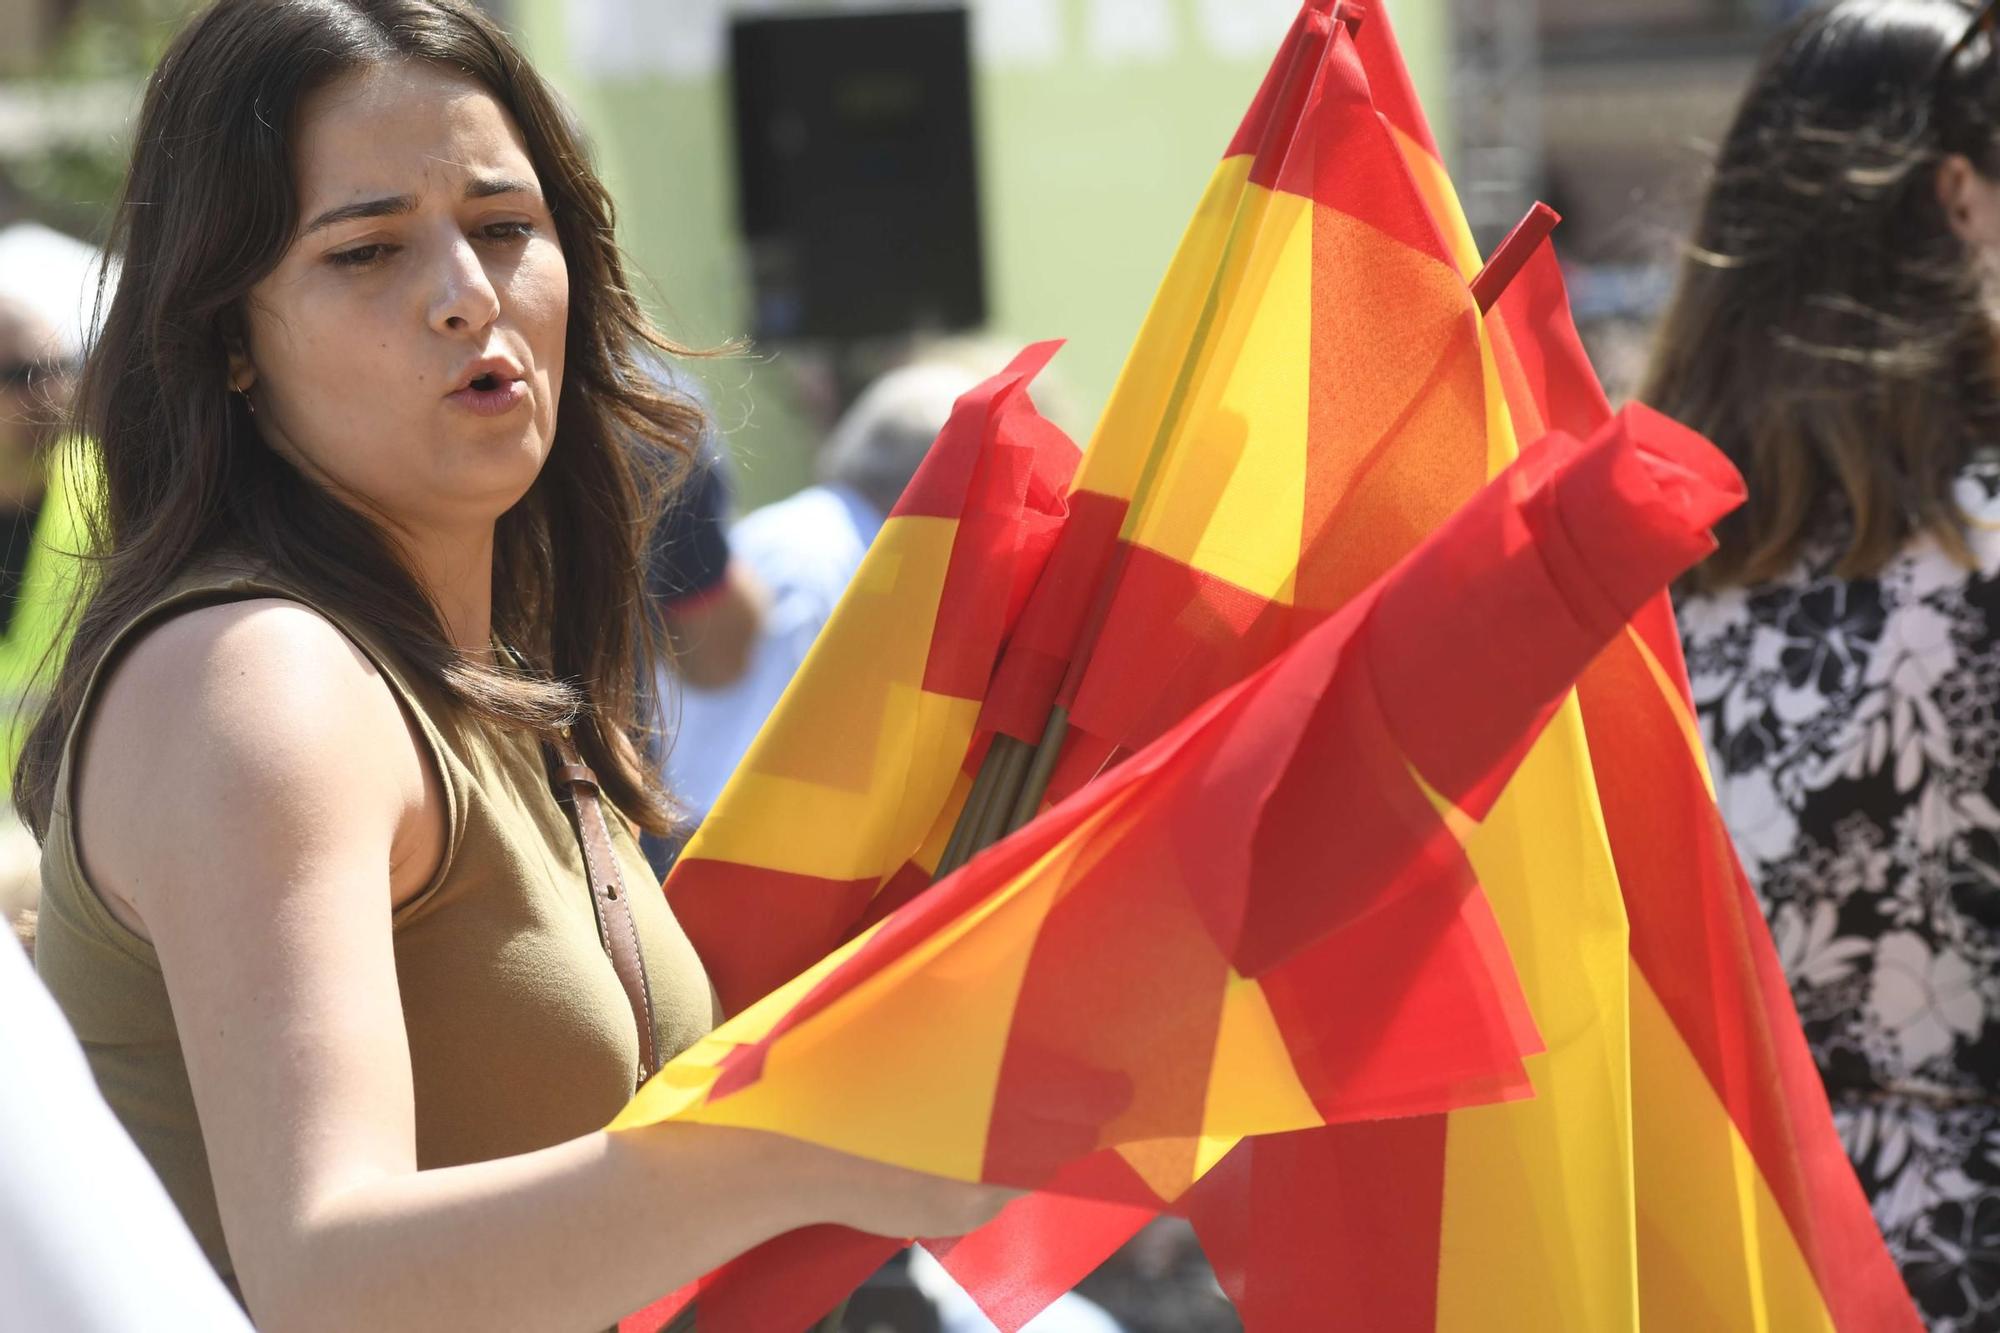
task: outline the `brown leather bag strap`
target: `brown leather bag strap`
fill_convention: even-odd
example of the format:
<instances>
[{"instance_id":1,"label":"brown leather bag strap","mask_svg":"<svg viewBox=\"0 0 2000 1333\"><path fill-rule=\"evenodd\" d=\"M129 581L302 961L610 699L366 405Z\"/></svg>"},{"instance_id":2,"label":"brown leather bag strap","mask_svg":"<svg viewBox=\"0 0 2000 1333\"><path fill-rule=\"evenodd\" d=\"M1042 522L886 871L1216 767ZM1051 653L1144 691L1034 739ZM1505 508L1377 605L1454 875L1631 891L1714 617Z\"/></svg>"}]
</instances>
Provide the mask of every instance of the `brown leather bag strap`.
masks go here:
<instances>
[{"instance_id":1,"label":"brown leather bag strap","mask_svg":"<svg viewBox=\"0 0 2000 1333\"><path fill-rule=\"evenodd\" d=\"M631 1005L638 1033L640 1057L639 1083L659 1069L654 1033L653 1003L637 929L600 798L597 780L565 732L554 744L557 763L551 767L557 793L567 795L574 812L600 937Z\"/></svg>"}]
</instances>

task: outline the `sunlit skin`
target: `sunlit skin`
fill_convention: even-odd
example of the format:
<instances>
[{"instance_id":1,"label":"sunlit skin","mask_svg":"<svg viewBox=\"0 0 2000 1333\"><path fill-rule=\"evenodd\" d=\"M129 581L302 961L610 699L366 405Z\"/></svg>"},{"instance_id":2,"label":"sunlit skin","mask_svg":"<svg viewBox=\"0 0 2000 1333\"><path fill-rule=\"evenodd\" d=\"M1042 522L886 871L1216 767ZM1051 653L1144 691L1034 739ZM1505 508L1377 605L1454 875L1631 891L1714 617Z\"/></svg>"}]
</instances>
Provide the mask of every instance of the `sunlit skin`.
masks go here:
<instances>
[{"instance_id":1,"label":"sunlit skin","mask_svg":"<svg viewBox=\"0 0 2000 1333\"><path fill-rule=\"evenodd\" d=\"M305 101L300 115L299 234L276 269L253 288L246 309L246 339L231 355L232 388L247 392L266 443L397 534L440 603L455 641L476 653L486 645L493 524L531 485L551 450L562 381L569 292L566 264L528 152L512 120L484 89L423 64L397 63L343 78ZM494 394L464 395L469 372L486 357L506 364Z\"/></svg>"}]
</instances>

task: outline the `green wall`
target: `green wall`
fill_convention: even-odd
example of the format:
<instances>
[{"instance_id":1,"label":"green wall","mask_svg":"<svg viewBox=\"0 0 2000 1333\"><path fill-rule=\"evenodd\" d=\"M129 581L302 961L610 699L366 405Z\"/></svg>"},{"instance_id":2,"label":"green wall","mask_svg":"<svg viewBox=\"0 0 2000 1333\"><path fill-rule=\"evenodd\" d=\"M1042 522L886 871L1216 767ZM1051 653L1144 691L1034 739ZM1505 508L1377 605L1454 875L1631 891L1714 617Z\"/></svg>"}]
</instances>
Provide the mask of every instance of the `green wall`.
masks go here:
<instances>
[{"instance_id":1,"label":"green wall","mask_svg":"<svg viewBox=\"0 0 2000 1333\"><path fill-rule=\"evenodd\" d=\"M1290 0L983 0L977 10L975 110L992 334L1013 344L1056 335L1070 340L1054 367L1080 439L1095 419L1195 203L1291 17ZM668 331L694 344L714 345L740 336L747 327L748 284L734 239L726 75L715 39L723 0L515 0L513 21L537 63L578 109L620 209L621 238L640 273L643 293ZM808 481L815 433L779 353L754 348L749 356L706 364L702 375L741 464L743 500L752 504L780 496ZM1402 0L1393 7L1400 39L1428 104L1443 90L1445 0ZM839 8L765 1L756 12Z\"/></svg>"}]
</instances>

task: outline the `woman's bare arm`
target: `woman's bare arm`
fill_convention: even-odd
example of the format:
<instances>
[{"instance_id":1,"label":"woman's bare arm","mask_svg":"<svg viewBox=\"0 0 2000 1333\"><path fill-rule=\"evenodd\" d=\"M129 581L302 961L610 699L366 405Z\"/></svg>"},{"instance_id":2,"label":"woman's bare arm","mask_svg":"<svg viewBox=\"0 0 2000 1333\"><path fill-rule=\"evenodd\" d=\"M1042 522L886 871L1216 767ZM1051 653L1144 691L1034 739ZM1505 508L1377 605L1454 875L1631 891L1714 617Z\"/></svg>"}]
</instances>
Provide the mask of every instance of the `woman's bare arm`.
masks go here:
<instances>
[{"instance_id":1,"label":"woman's bare arm","mask_svg":"<svg viewBox=\"0 0 2000 1333\"><path fill-rule=\"evenodd\" d=\"M95 884L136 917L161 957L192 1082L231 1254L250 1310L264 1329L600 1328L759 1242L802 1225L831 1220L891 1234L953 1234L989 1218L1007 1195L883 1168L764 1134L679 1126L613 1136L600 1133L515 1158L442 1170L416 1170L411 1076L391 940L392 880L427 878L442 837L441 803L399 707L363 657L321 617L295 604L266 601L213 607L176 618L142 640L108 683L93 722L78 790L78 831Z\"/></svg>"}]
</instances>

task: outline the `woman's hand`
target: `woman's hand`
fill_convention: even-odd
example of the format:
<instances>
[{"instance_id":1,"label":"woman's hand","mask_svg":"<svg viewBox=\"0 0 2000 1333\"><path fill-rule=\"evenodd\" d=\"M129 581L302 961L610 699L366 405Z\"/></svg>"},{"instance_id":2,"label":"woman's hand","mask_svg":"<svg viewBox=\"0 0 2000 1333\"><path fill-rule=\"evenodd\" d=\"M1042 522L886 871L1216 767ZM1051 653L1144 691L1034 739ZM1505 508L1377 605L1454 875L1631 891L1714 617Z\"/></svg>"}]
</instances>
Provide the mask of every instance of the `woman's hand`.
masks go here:
<instances>
[{"instance_id":1,"label":"woman's hand","mask_svg":"<svg viewBox=\"0 0 2000 1333\"><path fill-rule=\"evenodd\" d=\"M784 1182L791 1227L828 1223L891 1238L959 1237L986 1224L1026 1191L993 1185L965 1182L887 1164L767 1131L673 1122L613 1132L611 1138L640 1145L645 1154L677 1144L699 1144L701 1151L717 1159L758 1163L757 1171L771 1180Z\"/></svg>"},{"instance_id":2,"label":"woman's hand","mask_svg":"<svg viewBox=\"0 0 2000 1333\"><path fill-rule=\"evenodd\" d=\"M823 1187L828 1221L873 1234L898 1238L959 1236L982 1227L1025 1192L998 1186L962 1182L801 1144L822 1159Z\"/></svg>"}]
</instances>

